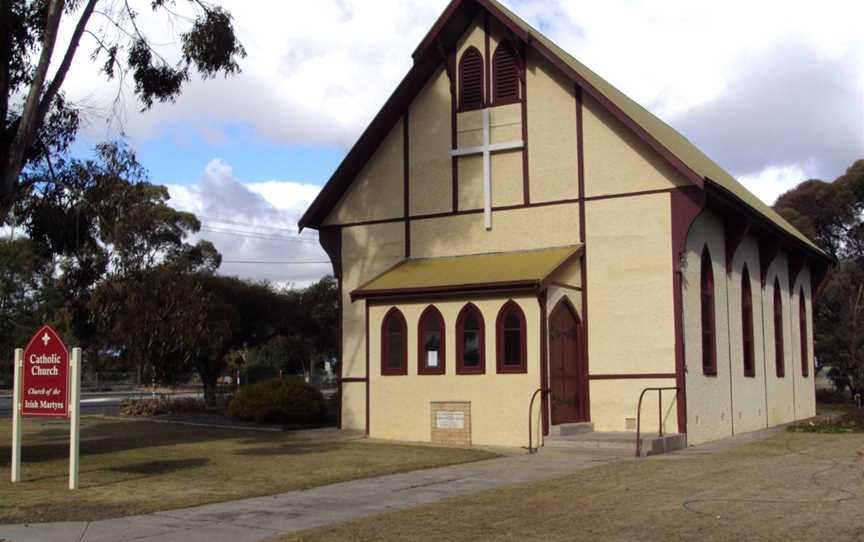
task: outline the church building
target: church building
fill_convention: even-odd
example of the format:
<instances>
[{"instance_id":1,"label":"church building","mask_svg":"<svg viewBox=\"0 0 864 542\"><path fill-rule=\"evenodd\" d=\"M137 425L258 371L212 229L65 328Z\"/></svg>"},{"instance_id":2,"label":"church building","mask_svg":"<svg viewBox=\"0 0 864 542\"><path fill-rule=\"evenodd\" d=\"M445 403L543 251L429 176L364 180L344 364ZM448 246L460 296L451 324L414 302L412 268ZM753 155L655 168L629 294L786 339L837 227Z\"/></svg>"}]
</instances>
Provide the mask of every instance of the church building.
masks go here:
<instances>
[{"instance_id":1,"label":"church building","mask_svg":"<svg viewBox=\"0 0 864 542\"><path fill-rule=\"evenodd\" d=\"M529 425L535 446L574 423L598 432L635 432L640 394L647 388L665 388L644 394L641 431L657 431L658 416L665 432L682 435L690 445L814 416L813 300L832 262L825 253L681 135L598 76L495 0L453 0L414 52L412 67L303 216L299 227L317 229L341 288L341 333L340 396L341 428L364 430L372 438L460 445L529 446Z\"/></svg>"}]
</instances>

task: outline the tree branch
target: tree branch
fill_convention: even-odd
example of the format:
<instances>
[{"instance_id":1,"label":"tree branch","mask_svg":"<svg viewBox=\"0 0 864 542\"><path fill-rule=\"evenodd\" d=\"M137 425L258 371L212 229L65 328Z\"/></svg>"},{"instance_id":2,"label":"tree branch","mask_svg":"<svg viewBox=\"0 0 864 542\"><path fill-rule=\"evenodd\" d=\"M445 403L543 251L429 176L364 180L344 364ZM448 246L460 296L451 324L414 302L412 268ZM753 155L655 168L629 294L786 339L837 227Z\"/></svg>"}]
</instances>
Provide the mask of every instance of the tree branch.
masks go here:
<instances>
[{"instance_id":1,"label":"tree branch","mask_svg":"<svg viewBox=\"0 0 864 542\"><path fill-rule=\"evenodd\" d=\"M48 88L42 97L39 107L39 118L42 119L46 116L54 99L57 95L70 68L82 36L92 15L98 0L88 0L78 21L63 59L55 75Z\"/></svg>"},{"instance_id":2,"label":"tree branch","mask_svg":"<svg viewBox=\"0 0 864 542\"><path fill-rule=\"evenodd\" d=\"M41 96L57 37L59 25L65 4L63 0L51 0L47 8L47 14L39 62L34 73L30 88L15 136L9 150L0 180L0 196L11 195L16 189L17 181L23 165L23 161L27 148L41 121L38 115L40 109L39 102Z\"/></svg>"}]
</instances>

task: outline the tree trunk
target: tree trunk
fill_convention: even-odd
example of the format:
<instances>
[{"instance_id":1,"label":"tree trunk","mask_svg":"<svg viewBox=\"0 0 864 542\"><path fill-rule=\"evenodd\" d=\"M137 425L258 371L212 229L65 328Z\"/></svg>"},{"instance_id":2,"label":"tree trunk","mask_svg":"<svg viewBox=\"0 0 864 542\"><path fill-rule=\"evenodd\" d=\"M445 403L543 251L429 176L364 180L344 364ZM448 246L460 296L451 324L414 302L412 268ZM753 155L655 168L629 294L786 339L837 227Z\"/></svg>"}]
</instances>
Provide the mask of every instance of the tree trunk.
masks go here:
<instances>
[{"instance_id":1,"label":"tree trunk","mask_svg":"<svg viewBox=\"0 0 864 542\"><path fill-rule=\"evenodd\" d=\"M202 380L205 406L208 408L214 408L217 406L216 401L217 377L206 377L202 376Z\"/></svg>"}]
</instances>

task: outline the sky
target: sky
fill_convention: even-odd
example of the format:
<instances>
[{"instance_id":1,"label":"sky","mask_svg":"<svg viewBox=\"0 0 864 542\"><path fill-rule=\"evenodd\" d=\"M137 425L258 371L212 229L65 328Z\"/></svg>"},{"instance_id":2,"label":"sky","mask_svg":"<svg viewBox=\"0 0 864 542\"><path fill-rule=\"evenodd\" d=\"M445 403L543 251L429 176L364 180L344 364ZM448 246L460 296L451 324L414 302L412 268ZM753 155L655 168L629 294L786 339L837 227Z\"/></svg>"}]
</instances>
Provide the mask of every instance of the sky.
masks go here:
<instances>
[{"instance_id":1,"label":"sky","mask_svg":"<svg viewBox=\"0 0 864 542\"><path fill-rule=\"evenodd\" d=\"M141 113L128 84L106 83L88 56L94 45L87 35L65 86L66 97L82 108L86 125L75 148L83 154L98 141L122 137L136 150L153 183L168 185L175 208L196 212L204 225L200 237L212 240L224 256L223 273L301 287L331 271L313 230L297 235L296 222L412 64L410 55L447 4L447 0L255 0L219 0L233 15L237 33L247 52L240 76L202 81L193 78L175 103L161 104ZM677 129L767 203L805 179L833 180L864 154L864 43L859 26L864 17L864 2L832 0L820 2L729 0L723 2L696 0L504 0L505 4L605 79ZM144 0L138 24L153 36L167 58L176 57L176 43L164 18L151 16Z\"/></svg>"}]
</instances>

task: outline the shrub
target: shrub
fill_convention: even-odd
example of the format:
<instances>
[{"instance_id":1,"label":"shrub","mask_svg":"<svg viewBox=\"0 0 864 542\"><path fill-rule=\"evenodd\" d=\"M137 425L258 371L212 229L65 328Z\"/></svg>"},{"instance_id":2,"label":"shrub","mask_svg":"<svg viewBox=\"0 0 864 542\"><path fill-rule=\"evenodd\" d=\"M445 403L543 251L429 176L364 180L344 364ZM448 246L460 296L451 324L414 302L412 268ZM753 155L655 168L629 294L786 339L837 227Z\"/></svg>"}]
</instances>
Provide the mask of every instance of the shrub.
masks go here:
<instances>
[{"instance_id":1,"label":"shrub","mask_svg":"<svg viewBox=\"0 0 864 542\"><path fill-rule=\"evenodd\" d=\"M166 398L147 399L131 399L123 402L121 409L121 414L126 416L145 417L163 415L195 413L206 412L206 407L202 399L194 397Z\"/></svg>"},{"instance_id":2,"label":"shrub","mask_svg":"<svg viewBox=\"0 0 864 542\"><path fill-rule=\"evenodd\" d=\"M839 404L852 402L850 397L844 390L840 390L833 388L821 388L816 390L816 399L817 403L830 404Z\"/></svg>"},{"instance_id":3,"label":"shrub","mask_svg":"<svg viewBox=\"0 0 864 542\"><path fill-rule=\"evenodd\" d=\"M319 390L299 378L289 378L284 380L271 380L241 387L229 404L229 415L240 419L257 423L271 423L304 424L313 423L321 420L325 410L324 400Z\"/></svg>"}]
</instances>

